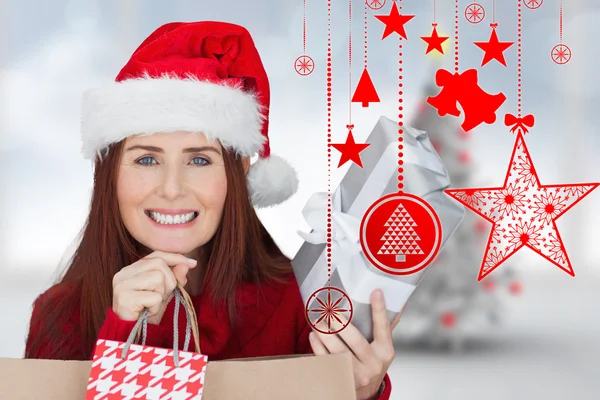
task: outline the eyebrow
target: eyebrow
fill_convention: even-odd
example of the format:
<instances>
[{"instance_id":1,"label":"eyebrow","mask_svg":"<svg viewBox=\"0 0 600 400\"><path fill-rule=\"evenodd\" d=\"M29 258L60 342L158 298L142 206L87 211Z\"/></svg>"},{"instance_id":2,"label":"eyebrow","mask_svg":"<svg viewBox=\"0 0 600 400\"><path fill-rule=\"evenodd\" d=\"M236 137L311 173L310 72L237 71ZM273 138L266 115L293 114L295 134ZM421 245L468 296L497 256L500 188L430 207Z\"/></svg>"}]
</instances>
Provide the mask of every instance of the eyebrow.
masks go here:
<instances>
[{"instance_id":1,"label":"eyebrow","mask_svg":"<svg viewBox=\"0 0 600 400\"><path fill-rule=\"evenodd\" d=\"M154 152L159 153L164 153L164 151L161 147L142 145L134 145L130 147L125 151L142 150ZM214 147L210 146L204 146L200 147L195 147L187 148L183 149L183 153L196 153L206 151L212 151L220 155L219 150Z\"/></svg>"}]
</instances>

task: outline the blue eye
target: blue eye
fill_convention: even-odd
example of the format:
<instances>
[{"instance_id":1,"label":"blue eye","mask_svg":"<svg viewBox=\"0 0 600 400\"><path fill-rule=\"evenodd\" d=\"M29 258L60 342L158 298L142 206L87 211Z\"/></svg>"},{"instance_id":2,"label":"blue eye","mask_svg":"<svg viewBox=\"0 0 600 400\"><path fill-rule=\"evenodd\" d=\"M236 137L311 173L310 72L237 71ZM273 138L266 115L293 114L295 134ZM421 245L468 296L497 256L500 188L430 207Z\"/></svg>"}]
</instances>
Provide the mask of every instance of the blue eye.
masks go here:
<instances>
[{"instance_id":1,"label":"blue eye","mask_svg":"<svg viewBox=\"0 0 600 400\"><path fill-rule=\"evenodd\" d=\"M196 165L202 166L200 165L207 165L211 163L206 159L202 157L194 157L191 162Z\"/></svg>"},{"instance_id":2,"label":"blue eye","mask_svg":"<svg viewBox=\"0 0 600 400\"><path fill-rule=\"evenodd\" d=\"M145 156L137 160L136 163L143 165L151 165L156 163L153 157L149 156Z\"/></svg>"}]
</instances>

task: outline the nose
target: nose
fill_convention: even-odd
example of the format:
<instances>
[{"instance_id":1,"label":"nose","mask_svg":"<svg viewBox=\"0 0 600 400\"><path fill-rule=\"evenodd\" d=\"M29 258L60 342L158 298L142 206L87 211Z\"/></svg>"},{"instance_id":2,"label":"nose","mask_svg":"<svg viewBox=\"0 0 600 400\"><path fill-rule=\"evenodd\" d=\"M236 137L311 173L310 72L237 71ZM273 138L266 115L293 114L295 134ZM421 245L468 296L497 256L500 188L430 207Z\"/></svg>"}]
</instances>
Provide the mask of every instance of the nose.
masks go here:
<instances>
[{"instance_id":1,"label":"nose","mask_svg":"<svg viewBox=\"0 0 600 400\"><path fill-rule=\"evenodd\" d=\"M160 186L160 194L165 198L169 200L175 200L183 195L183 172L181 168L177 166L173 165L166 165L163 170L162 183Z\"/></svg>"}]
</instances>

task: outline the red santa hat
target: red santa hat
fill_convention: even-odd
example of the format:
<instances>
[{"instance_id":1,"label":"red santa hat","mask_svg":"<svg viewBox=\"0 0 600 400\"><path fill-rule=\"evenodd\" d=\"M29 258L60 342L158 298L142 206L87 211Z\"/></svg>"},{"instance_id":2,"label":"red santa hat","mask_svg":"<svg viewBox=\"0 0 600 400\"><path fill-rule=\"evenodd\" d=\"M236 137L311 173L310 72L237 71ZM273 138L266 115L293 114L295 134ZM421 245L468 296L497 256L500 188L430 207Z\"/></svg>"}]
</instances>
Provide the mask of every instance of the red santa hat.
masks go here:
<instances>
[{"instance_id":1,"label":"red santa hat","mask_svg":"<svg viewBox=\"0 0 600 400\"><path fill-rule=\"evenodd\" d=\"M114 82L106 86L86 91L83 98L81 127L84 157L92 159L108 146L130 136L179 131L201 132L210 140L218 139L225 148L233 149L240 155L252 157L258 153L258 159L249 168L247 180L252 202L256 207L265 207L278 204L292 196L297 191L298 181L296 171L282 158L271 154L268 135L270 96L269 81L258 52L249 32L241 26L220 22L168 23L156 30L137 48Z\"/></svg>"}]
</instances>

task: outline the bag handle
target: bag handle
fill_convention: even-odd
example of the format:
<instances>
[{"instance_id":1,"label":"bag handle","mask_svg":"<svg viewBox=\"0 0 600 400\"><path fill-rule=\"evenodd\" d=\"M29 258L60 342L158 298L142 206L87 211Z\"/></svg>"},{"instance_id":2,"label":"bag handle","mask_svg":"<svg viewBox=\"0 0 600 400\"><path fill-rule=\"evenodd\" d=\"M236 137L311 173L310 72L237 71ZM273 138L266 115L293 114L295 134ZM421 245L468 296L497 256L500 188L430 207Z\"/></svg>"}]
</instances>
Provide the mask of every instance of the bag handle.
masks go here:
<instances>
[{"instance_id":1,"label":"bag handle","mask_svg":"<svg viewBox=\"0 0 600 400\"><path fill-rule=\"evenodd\" d=\"M191 334L193 336L195 349L196 353L201 353L199 341L199 331L197 323L197 318L193 304L189 295L179 282L177 286L173 292L175 299L174 319L173 324L174 329L173 340L173 354L175 367L179 367L178 349L179 331L178 327L179 317L178 319L180 304L183 305L186 313L186 329L184 346L183 351L188 351ZM148 313L148 309L145 308L133 328L122 350L122 359L125 359L131 344L139 342L141 332L142 340L141 344L145 346L147 335Z\"/></svg>"}]
</instances>

